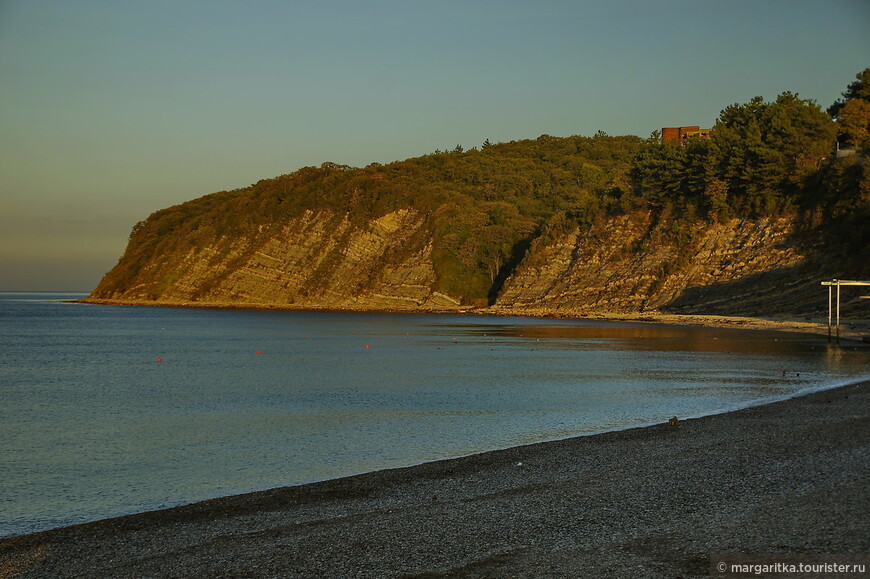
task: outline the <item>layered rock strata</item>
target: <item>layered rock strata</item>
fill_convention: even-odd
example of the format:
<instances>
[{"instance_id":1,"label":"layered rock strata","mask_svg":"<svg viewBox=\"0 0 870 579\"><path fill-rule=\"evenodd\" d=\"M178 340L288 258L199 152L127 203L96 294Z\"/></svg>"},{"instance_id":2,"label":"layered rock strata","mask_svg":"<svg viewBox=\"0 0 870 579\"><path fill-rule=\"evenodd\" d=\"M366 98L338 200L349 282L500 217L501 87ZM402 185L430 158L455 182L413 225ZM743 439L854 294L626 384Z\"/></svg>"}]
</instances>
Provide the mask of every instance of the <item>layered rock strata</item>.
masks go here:
<instances>
[{"instance_id":1,"label":"layered rock strata","mask_svg":"<svg viewBox=\"0 0 870 579\"><path fill-rule=\"evenodd\" d=\"M503 308L625 312L661 310L691 313L712 313L756 315L818 308L824 298L818 284L826 269L818 260L816 249L797 241L794 221L786 218L769 218L757 220L733 220L727 223L698 225L679 243L668 238L646 213L617 217L582 231L578 228L547 244L537 242L505 284L496 305Z\"/></svg>"},{"instance_id":2,"label":"layered rock strata","mask_svg":"<svg viewBox=\"0 0 870 579\"><path fill-rule=\"evenodd\" d=\"M669 223L657 223L649 213L641 212L601 220L590 227L577 228L558 236L538 237L507 277L493 305L495 310L585 312L667 312L762 316L822 312L828 305L819 280L838 276L837 262L827 259L819 244L798 235L794 220L786 218L735 220L722 224L698 223L689 231L673 232ZM133 241L115 271L109 273L90 297L91 301L166 303L373 310L454 310L462 307L463 296L442 293L433 257L432 218L409 207L360 223L332 212L308 210L286 223L253 225L242 235L217 235L204 244L174 232L150 249L137 248ZM863 311L867 305L857 295L844 298L843 311Z\"/></svg>"},{"instance_id":3,"label":"layered rock strata","mask_svg":"<svg viewBox=\"0 0 870 579\"><path fill-rule=\"evenodd\" d=\"M359 226L351 223L347 216L339 217L329 212L307 211L300 217L278 227L260 227L253 235L233 238L224 236L203 247L192 247L182 255L154 256L140 268L133 283L126 289L113 285L109 276L90 296L95 300L179 302L293 305L304 307L409 309L457 307L459 301L434 290L435 274L432 262L432 241L423 218L412 209L401 209Z\"/></svg>"}]
</instances>

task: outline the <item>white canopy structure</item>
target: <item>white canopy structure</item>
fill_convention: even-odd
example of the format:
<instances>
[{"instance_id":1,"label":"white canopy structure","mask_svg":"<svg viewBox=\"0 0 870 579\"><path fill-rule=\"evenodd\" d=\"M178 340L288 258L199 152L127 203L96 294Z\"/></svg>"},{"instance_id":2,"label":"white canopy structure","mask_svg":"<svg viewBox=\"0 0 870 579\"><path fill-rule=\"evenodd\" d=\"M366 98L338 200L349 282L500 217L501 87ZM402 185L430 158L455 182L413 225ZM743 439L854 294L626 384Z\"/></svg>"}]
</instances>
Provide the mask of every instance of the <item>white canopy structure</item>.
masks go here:
<instances>
[{"instance_id":1,"label":"white canopy structure","mask_svg":"<svg viewBox=\"0 0 870 579\"><path fill-rule=\"evenodd\" d=\"M834 280L821 282L821 286L828 286L829 294L828 336L830 341L832 330L833 304L833 288L836 287L836 321L835 325L836 331L836 338L839 342L840 314L840 286L870 286L870 281L864 281L844 280L832 279ZM864 297L870 297L870 296L861 296Z\"/></svg>"}]
</instances>

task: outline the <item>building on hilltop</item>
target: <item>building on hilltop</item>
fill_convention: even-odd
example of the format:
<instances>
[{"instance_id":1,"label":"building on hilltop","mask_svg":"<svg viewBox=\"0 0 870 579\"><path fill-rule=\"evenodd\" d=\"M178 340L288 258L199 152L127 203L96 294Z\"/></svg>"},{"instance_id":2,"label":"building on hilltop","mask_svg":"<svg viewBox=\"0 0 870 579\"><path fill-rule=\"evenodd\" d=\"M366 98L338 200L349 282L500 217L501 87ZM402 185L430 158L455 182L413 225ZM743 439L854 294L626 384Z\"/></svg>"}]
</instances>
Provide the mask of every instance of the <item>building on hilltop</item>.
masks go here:
<instances>
[{"instance_id":1,"label":"building on hilltop","mask_svg":"<svg viewBox=\"0 0 870 579\"><path fill-rule=\"evenodd\" d=\"M666 127L662 128L661 135L662 142L685 142L688 138L697 136L702 139L709 138L712 129L702 129L697 126L683 126L681 127Z\"/></svg>"}]
</instances>

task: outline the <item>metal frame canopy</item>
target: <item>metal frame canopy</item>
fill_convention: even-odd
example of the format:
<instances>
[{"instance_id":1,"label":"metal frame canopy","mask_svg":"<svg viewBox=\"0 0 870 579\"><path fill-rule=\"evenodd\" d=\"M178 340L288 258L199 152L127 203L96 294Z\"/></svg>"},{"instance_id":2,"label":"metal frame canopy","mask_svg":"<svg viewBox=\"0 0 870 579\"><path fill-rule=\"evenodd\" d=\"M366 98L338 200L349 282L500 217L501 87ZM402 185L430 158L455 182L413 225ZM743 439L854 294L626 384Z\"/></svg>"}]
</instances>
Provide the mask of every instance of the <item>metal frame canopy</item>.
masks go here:
<instances>
[{"instance_id":1,"label":"metal frame canopy","mask_svg":"<svg viewBox=\"0 0 870 579\"><path fill-rule=\"evenodd\" d=\"M836 296L836 338L839 342L840 324L840 286L870 286L870 281L841 280L837 279L821 282L821 286L828 286L829 294L828 336L830 341L832 329L832 312L833 308L832 299L833 288L835 285L837 289Z\"/></svg>"}]
</instances>

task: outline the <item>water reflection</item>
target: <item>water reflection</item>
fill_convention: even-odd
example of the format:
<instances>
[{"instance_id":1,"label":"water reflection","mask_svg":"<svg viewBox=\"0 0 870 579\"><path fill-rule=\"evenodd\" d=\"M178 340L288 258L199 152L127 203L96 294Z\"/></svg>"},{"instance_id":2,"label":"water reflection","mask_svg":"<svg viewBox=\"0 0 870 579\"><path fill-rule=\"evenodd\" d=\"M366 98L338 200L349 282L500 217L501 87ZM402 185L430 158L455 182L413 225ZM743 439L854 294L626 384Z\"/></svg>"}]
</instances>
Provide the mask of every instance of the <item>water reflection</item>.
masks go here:
<instances>
[{"instance_id":1,"label":"water reflection","mask_svg":"<svg viewBox=\"0 0 870 579\"><path fill-rule=\"evenodd\" d=\"M556 322L494 323L491 317L470 323L433 324L428 326L431 333L466 338L475 338L481 341L496 341L500 339L516 339L528 341L538 341L542 340L565 343L569 347L582 347L590 349L611 349L615 348L642 351L676 352L680 351L699 352L788 354L824 350L834 357L840 349L827 343L823 337L787 332L722 328L707 328L659 324L613 323L592 321Z\"/></svg>"}]
</instances>

